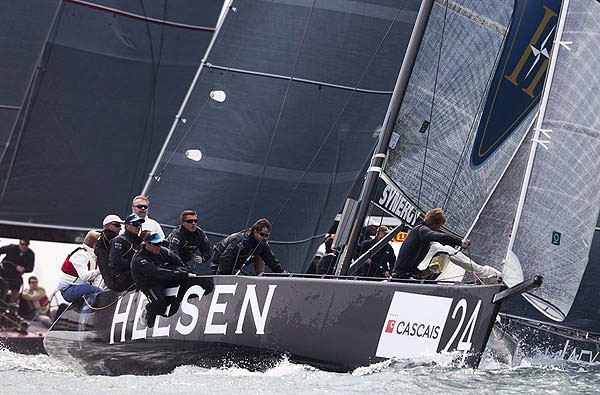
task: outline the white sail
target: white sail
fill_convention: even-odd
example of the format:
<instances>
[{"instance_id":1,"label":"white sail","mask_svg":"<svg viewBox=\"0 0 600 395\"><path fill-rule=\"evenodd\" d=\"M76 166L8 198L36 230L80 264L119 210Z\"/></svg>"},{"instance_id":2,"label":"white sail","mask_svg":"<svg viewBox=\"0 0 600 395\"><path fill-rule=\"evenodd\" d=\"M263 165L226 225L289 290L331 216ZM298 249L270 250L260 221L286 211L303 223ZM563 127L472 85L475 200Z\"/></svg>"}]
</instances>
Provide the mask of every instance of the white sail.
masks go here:
<instances>
[{"instance_id":1,"label":"white sail","mask_svg":"<svg viewBox=\"0 0 600 395\"><path fill-rule=\"evenodd\" d=\"M598 44L600 40L600 2L593 0L573 0L563 2L557 36L562 45L554 47L549 76L544 89L544 95L525 179L508 254L519 261L525 278L537 273L545 276L544 285L525 298L550 318L559 321L563 321L571 307L588 261L589 253L600 206L600 183L597 178L600 173L600 98L597 94L597 88L600 84Z\"/></svg>"},{"instance_id":2,"label":"white sail","mask_svg":"<svg viewBox=\"0 0 600 395\"><path fill-rule=\"evenodd\" d=\"M505 48L506 36L511 27L514 11L512 1L479 2L456 1L436 3L431 16L408 88L394 129L400 138L394 149L390 149L385 173L396 182L405 194L424 211L436 207L442 207L448 216L447 230L463 235L467 232L517 148L530 123L535 105L533 101L523 112L523 117L516 121L517 126L506 140L484 164L474 168L469 157L477 127L480 123L491 80L500 64L505 68L506 63L500 63L499 58ZM428 119L432 122L428 130L420 130L421 124Z\"/></svg>"}]
</instances>

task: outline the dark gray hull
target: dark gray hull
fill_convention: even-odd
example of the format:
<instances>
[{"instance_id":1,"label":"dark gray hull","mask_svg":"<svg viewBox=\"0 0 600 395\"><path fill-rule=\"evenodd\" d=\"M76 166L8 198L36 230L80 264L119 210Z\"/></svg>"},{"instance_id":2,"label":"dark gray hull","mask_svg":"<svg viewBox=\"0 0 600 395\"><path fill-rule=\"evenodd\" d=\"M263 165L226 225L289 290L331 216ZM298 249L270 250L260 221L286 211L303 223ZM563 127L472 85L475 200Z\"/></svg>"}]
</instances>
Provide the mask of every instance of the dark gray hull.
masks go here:
<instances>
[{"instance_id":1,"label":"dark gray hull","mask_svg":"<svg viewBox=\"0 0 600 395\"><path fill-rule=\"evenodd\" d=\"M44 345L50 355L65 361L74 360L90 374L156 374L168 372L180 365L221 366L233 363L253 369L265 369L285 355L295 361L334 371L346 371L393 357L405 358L445 351L457 351L457 363L477 367L500 305L492 303L493 296L506 287L500 285L478 286L408 282L390 282L267 276L260 277L220 276L214 278L215 290L208 295L204 295L198 279L190 279L180 288L172 317L160 317L153 328L144 328L139 322L143 298L139 292L120 294L109 291L98 295L95 306L109 306L84 315L80 313L82 305L74 303L58 320L45 338Z\"/></svg>"},{"instance_id":2,"label":"dark gray hull","mask_svg":"<svg viewBox=\"0 0 600 395\"><path fill-rule=\"evenodd\" d=\"M600 334L585 331L561 325L501 313L502 323L502 331L516 340L516 356L534 356L540 353L572 361L579 361L591 363L600 363Z\"/></svg>"}]
</instances>

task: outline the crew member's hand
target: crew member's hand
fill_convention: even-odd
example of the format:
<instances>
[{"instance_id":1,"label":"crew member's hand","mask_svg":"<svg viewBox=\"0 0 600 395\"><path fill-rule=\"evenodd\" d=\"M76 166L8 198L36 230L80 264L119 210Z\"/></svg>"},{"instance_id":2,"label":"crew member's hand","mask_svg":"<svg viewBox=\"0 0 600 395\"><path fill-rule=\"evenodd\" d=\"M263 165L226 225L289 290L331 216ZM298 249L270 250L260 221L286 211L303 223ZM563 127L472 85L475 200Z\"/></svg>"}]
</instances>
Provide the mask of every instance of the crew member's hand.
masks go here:
<instances>
[{"instance_id":1,"label":"crew member's hand","mask_svg":"<svg viewBox=\"0 0 600 395\"><path fill-rule=\"evenodd\" d=\"M390 273L391 272L387 271L385 273L384 271L384 275L386 278L390 278Z\"/></svg>"},{"instance_id":2,"label":"crew member's hand","mask_svg":"<svg viewBox=\"0 0 600 395\"><path fill-rule=\"evenodd\" d=\"M203 263L203 259L202 258L200 255L194 255L193 259L195 264L197 265L201 265Z\"/></svg>"},{"instance_id":3,"label":"crew member's hand","mask_svg":"<svg viewBox=\"0 0 600 395\"><path fill-rule=\"evenodd\" d=\"M371 264L371 262L372 262L370 258L366 260L365 263L366 264Z\"/></svg>"},{"instance_id":4,"label":"crew member's hand","mask_svg":"<svg viewBox=\"0 0 600 395\"><path fill-rule=\"evenodd\" d=\"M20 265L17 265L15 266L17 271L21 273L23 273L25 270L24 266Z\"/></svg>"},{"instance_id":5,"label":"crew member's hand","mask_svg":"<svg viewBox=\"0 0 600 395\"><path fill-rule=\"evenodd\" d=\"M188 274L188 277L199 277L194 273L190 272L186 273Z\"/></svg>"},{"instance_id":6,"label":"crew member's hand","mask_svg":"<svg viewBox=\"0 0 600 395\"><path fill-rule=\"evenodd\" d=\"M470 246L471 242L470 240L465 238L465 239L462 240L461 244L462 248L466 248Z\"/></svg>"}]
</instances>

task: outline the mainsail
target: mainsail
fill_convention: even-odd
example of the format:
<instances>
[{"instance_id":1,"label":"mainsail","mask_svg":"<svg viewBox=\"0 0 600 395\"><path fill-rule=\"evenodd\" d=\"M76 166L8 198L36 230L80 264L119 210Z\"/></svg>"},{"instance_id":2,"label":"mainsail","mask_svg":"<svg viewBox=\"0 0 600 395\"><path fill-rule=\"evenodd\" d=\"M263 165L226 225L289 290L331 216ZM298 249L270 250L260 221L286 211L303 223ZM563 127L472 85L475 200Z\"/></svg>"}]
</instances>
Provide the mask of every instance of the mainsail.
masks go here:
<instances>
[{"instance_id":1,"label":"mainsail","mask_svg":"<svg viewBox=\"0 0 600 395\"><path fill-rule=\"evenodd\" d=\"M552 59L555 63L554 72L549 75L544 90L548 102L542 104L523 186L507 259L507 266L518 267L519 262L525 278L537 272L545 277L544 286L525 297L537 308L550 318L558 321L564 320L571 307L586 267L600 207L600 184L597 179L600 172L600 99L595 93L595 88L600 82L597 66L600 61L600 55L597 50L600 36L600 2L589 0L564 1L558 31L560 41L566 48L555 47Z\"/></svg>"},{"instance_id":2,"label":"mainsail","mask_svg":"<svg viewBox=\"0 0 600 395\"><path fill-rule=\"evenodd\" d=\"M419 1L349 1L345 2L294 0L290 1L246 1L233 3L237 11L229 13L182 115L183 121L177 126L153 177L149 190L154 217L162 223L176 225L182 209L197 209L201 226L215 240L249 226L258 218L265 217L274 222L271 245L288 271L305 271L315 251L362 169L375 143L417 13Z\"/></svg>"},{"instance_id":3,"label":"mainsail","mask_svg":"<svg viewBox=\"0 0 600 395\"><path fill-rule=\"evenodd\" d=\"M169 1L83 0L43 1L1 1L0 25L2 48L0 92L1 135L9 139L0 164L0 222L86 229L98 228L104 215L114 212L124 215L130 210L130 199L141 191L144 180L160 148L172 119L211 38L223 6L223 0L196 1L192 0Z\"/></svg>"},{"instance_id":4,"label":"mainsail","mask_svg":"<svg viewBox=\"0 0 600 395\"><path fill-rule=\"evenodd\" d=\"M546 45L553 33L551 17L546 17L548 7L540 1L509 1L475 2L438 2L434 8L395 128L400 138L394 149L390 149L385 172L422 211L441 206L448 217L447 230L465 236L474 222L520 144L531 123L542 86L533 82L545 72L545 65L526 56L530 45ZM510 72L514 73L525 68L516 85L506 78ZM478 148L482 140L487 149L485 157L471 152L484 152ZM521 92L526 87L530 87L531 95ZM506 114L502 120L497 114ZM528 67L533 73L526 73Z\"/></svg>"},{"instance_id":5,"label":"mainsail","mask_svg":"<svg viewBox=\"0 0 600 395\"><path fill-rule=\"evenodd\" d=\"M0 38L2 53L0 60L0 73L2 80L2 89L0 89L0 142L2 147L0 157L0 163L5 155L9 140L20 112L24 105L29 85L35 75L41 51L46 41L58 9L59 1L34 2L28 1L11 2L5 1L0 3L0 17L2 21L0 25Z\"/></svg>"}]
</instances>

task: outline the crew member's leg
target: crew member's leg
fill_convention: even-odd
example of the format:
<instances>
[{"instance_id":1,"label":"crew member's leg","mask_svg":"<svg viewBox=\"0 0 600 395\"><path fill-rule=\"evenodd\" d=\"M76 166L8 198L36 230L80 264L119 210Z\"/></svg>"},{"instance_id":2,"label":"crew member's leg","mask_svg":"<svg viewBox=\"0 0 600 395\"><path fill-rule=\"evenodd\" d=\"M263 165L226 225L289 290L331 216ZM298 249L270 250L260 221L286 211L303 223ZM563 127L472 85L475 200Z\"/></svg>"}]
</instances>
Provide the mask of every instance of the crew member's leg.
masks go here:
<instances>
[{"instance_id":1,"label":"crew member's leg","mask_svg":"<svg viewBox=\"0 0 600 395\"><path fill-rule=\"evenodd\" d=\"M10 278L6 279L8 283L9 287L11 291L11 298L10 302L13 303L17 303L19 300L21 293L21 289L23 282L21 277L17 278Z\"/></svg>"},{"instance_id":2,"label":"crew member's leg","mask_svg":"<svg viewBox=\"0 0 600 395\"><path fill-rule=\"evenodd\" d=\"M146 311L147 327L153 327L155 322L156 316L159 315L165 314L168 304L162 287L153 287L148 289L143 290L148 299L149 303L146 307Z\"/></svg>"},{"instance_id":3,"label":"crew member's leg","mask_svg":"<svg viewBox=\"0 0 600 395\"><path fill-rule=\"evenodd\" d=\"M264 271L265 264L263 259L259 256L256 256L254 260L254 267L256 275L259 275L263 273Z\"/></svg>"},{"instance_id":4,"label":"crew member's leg","mask_svg":"<svg viewBox=\"0 0 600 395\"><path fill-rule=\"evenodd\" d=\"M81 284L79 285L74 285L65 289L65 290L61 292L64 299L68 302L73 302L85 295L92 295L101 292L102 290L101 288L93 285L87 284ZM92 304L94 298L88 298L88 303Z\"/></svg>"}]
</instances>

